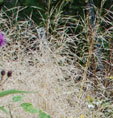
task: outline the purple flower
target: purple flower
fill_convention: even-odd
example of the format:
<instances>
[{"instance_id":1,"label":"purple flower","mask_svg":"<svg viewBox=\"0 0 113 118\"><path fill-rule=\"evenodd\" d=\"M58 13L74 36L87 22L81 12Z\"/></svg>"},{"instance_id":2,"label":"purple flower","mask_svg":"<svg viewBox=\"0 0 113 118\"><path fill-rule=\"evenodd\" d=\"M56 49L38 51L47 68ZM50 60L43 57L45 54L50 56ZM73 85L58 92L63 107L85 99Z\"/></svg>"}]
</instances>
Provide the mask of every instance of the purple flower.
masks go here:
<instances>
[{"instance_id":1,"label":"purple flower","mask_svg":"<svg viewBox=\"0 0 113 118\"><path fill-rule=\"evenodd\" d=\"M5 43L4 35L0 32L0 46L1 48L4 44L5 46L6 41Z\"/></svg>"}]
</instances>

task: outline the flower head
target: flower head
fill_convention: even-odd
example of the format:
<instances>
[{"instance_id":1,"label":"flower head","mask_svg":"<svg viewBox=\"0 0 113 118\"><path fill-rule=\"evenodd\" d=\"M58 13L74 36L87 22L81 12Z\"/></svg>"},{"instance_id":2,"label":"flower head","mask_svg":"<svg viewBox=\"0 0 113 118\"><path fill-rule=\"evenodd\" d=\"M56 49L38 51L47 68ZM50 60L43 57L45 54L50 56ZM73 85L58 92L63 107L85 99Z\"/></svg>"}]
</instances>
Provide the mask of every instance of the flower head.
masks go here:
<instances>
[{"instance_id":1,"label":"flower head","mask_svg":"<svg viewBox=\"0 0 113 118\"><path fill-rule=\"evenodd\" d=\"M0 31L0 46L1 48L4 44L5 46L5 41L4 36Z\"/></svg>"}]
</instances>

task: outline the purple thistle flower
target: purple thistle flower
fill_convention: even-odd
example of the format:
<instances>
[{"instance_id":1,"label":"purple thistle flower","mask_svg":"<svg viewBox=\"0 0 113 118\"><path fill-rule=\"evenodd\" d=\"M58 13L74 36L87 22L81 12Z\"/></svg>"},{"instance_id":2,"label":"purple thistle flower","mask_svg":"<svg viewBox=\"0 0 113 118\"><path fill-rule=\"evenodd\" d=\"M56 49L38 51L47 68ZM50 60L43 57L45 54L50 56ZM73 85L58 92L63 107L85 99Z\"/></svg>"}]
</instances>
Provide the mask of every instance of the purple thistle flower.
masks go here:
<instances>
[{"instance_id":1,"label":"purple thistle flower","mask_svg":"<svg viewBox=\"0 0 113 118\"><path fill-rule=\"evenodd\" d=\"M4 35L0 32L0 46L1 48L4 44L5 46L6 41L5 43Z\"/></svg>"}]
</instances>

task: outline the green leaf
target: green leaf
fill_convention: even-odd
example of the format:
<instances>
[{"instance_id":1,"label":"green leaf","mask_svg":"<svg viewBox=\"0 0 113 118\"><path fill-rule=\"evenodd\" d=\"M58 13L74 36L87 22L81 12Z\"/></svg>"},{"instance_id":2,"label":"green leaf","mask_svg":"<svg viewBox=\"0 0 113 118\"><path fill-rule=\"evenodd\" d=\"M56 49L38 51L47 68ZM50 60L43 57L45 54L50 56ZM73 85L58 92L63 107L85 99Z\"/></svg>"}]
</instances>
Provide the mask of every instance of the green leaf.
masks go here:
<instances>
[{"instance_id":1,"label":"green leaf","mask_svg":"<svg viewBox=\"0 0 113 118\"><path fill-rule=\"evenodd\" d=\"M25 93L30 93L32 92L25 91L21 91L13 89L9 90L8 90L1 92L0 93L0 97L3 97L7 95L12 94Z\"/></svg>"},{"instance_id":2,"label":"green leaf","mask_svg":"<svg viewBox=\"0 0 113 118\"><path fill-rule=\"evenodd\" d=\"M3 111L3 112L8 114L8 113L5 108L4 110L4 107L0 106L0 110Z\"/></svg>"},{"instance_id":3,"label":"green leaf","mask_svg":"<svg viewBox=\"0 0 113 118\"><path fill-rule=\"evenodd\" d=\"M51 118L51 116L40 110L39 111L39 118Z\"/></svg>"},{"instance_id":4,"label":"green leaf","mask_svg":"<svg viewBox=\"0 0 113 118\"><path fill-rule=\"evenodd\" d=\"M15 96L12 98L13 102L17 102L22 100L23 96Z\"/></svg>"},{"instance_id":5,"label":"green leaf","mask_svg":"<svg viewBox=\"0 0 113 118\"><path fill-rule=\"evenodd\" d=\"M30 103L23 103L22 102L21 107L23 107L24 110L30 113L38 113L40 111L33 107L34 106Z\"/></svg>"}]
</instances>

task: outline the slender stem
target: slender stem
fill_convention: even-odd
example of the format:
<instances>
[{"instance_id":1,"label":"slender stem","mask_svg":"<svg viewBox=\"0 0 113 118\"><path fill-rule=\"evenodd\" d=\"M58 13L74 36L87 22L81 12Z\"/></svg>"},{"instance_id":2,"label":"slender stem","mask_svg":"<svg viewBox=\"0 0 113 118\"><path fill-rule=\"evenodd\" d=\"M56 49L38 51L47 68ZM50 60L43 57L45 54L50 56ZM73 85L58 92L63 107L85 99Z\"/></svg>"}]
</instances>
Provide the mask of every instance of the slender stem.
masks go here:
<instances>
[{"instance_id":1,"label":"slender stem","mask_svg":"<svg viewBox=\"0 0 113 118\"><path fill-rule=\"evenodd\" d=\"M0 83L0 87L1 86L7 81L9 77L7 77L4 81Z\"/></svg>"},{"instance_id":2,"label":"slender stem","mask_svg":"<svg viewBox=\"0 0 113 118\"><path fill-rule=\"evenodd\" d=\"M88 57L86 63L84 70L83 77L81 84L79 95L78 101L79 99L79 102L82 94L82 92L83 88L85 80L86 80L87 71L89 66L90 58L92 54L94 45L94 40L95 42L94 37L92 32L91 41L91 43L89 49Z\"/></svg>"}]
</instances>

